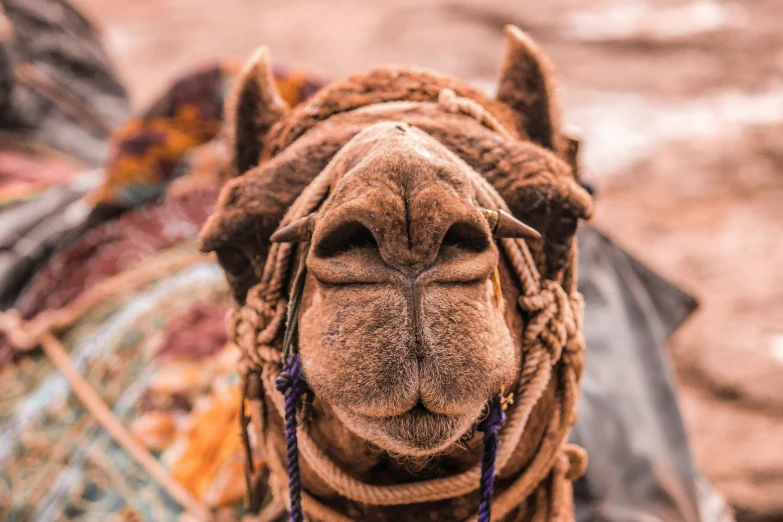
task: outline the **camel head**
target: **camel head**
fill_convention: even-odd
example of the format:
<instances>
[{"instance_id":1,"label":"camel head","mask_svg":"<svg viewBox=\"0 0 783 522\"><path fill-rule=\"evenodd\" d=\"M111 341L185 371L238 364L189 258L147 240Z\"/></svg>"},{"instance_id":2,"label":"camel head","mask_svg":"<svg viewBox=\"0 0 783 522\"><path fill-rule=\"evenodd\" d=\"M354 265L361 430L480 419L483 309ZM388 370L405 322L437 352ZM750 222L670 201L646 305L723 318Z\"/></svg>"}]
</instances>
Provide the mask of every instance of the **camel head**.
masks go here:
<instances>
[{"instance_id":1,"label":"camel head","mask_svg":"<svg viewBox=\"0 0 783 522\"><path fill-rule=\"evenodd\" d=\"M539 274L560 283L573 276L576 220L590 215L590 198L579 186L569 163L567 138L560 132L545 61L527 37L513 27L507 31L508 51L495 100L450 78L408 68L381 68L328 86L302 105L289 109L274 87L266 50L255 56L236 83L227 116L233 142L235 179L226 183L216 210L201 233L202 250L216 252L236 298L236 329L246 341L243 350L262 350L260 338L274 350L281 350L281 336L268 336L263 329L275 324L266 292L282 248L291 248L293 262L305 273L298 310L298 350L313 409L312 430L339 435L328 441L336 458L346 463L361 458L348 450L359 440L374 449L360 457L377 462L385 455L418 458L449 454L464 447L470 465L477 459L474 431L489 400L502 389L514 389L524 360L522 333L528 318L516 303L522 288L499 244L505 237L525 240ZM285 298L297 268L285 269L281 293ZM279 438L282 420L269 413ZM517 470L530 455L519 455Z\"/></svg>"}]
</instances>

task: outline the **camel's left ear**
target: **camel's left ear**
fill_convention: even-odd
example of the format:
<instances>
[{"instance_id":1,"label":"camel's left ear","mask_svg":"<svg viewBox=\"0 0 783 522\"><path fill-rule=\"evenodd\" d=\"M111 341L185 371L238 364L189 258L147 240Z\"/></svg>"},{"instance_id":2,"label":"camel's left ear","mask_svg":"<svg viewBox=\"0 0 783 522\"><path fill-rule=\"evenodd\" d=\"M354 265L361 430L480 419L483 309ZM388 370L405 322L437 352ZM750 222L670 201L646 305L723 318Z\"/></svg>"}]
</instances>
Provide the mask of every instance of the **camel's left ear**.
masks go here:
<instances>
[{"instance_id":1,"label":"camel's left ear","mask_svg":"<svg viewBox=\"0 0 783 522\"><path fill-rule=\"evenodd\" d=\"M497 99L515 111L522 122L522 130L530 140L558 153L562 153L567 145L563 143L559 133L560 117L554 96L551 65L531 38L515 26L507 25L505 29L506 41L506 55L502 66L497 95Z\"/></svg>"},{"instance_id":2,"label":"camel's left ear","mask_svg":"<svg viewBox=\"0 0 783 522\"><path fill-rule=\"evenodd\" d=\"M262 46L254 54L237 79L227 102L226 117L230 137L236 175L240 175L258 164L265 136L271 127L291 110L279 93L272 71L268 48Z\"/></svg>"}]
</instances>

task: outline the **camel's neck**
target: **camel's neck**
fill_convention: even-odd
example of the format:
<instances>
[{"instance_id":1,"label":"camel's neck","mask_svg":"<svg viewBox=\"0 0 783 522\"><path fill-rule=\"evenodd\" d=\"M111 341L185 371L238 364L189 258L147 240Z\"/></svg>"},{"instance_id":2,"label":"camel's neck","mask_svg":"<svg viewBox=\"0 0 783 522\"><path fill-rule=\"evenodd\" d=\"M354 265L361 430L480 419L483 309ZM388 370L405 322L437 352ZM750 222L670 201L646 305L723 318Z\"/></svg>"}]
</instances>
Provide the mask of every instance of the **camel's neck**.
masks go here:
<instances>
[{"instance_id":1,"label":"camel's neck","mask_svg":"<svg viewBox=\"0 0 783 522\"><path fill-rule=\"evenodd\" d=\"M413 459L390 455L352 433L333 413L329 406L316 399L312 408L308 428L314 442L342 469L361 482L378 485L406 484L429 479L451 476L473 467L480 461L482 452L482 433L471 433L443 454L425 459ZM306 459L300 458L303 489L331 508L352 520L370 520L382 522L405 520L466 520L477 512L479 501L478 492L439 501L397 506L369 506L350 501L337 493L329 484L328 478L318 475L309 465ZM556 384L554 380L533 411L524 434L512 456L496 481L496 495L500 493L524 471L537 452L542 440L547 437L546 428L555 406L554 388ZM282 420L269 403L269 437L281 460L285 460L285 443ZM513 510L504 520L519 522L531 519L534 509L525 508L529 501L519 498L522 508Z\"/></svg>"}]
</instances>

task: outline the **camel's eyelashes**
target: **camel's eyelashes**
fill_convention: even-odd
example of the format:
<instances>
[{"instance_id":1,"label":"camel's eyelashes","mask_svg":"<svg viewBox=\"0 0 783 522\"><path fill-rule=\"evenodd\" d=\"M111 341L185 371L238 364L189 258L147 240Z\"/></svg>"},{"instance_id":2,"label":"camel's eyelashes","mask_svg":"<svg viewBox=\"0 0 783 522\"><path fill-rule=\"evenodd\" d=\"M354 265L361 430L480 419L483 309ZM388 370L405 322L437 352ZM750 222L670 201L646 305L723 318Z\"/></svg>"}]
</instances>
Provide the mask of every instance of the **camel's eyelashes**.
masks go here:
<instances>
[{"instance_id":1,"label":"camel's eyelashes","mask_svg":"<svg viewBox=\"0 0 783 522\"><path fill-rule=\"evenodd\" d=\"M327 234L317 243L315 251L316 255L323 258L329 258L356 249L378 249L377 243L373 235L367 227L356 221L349 221L338 226Z\"/></svg>"},{"instance_id":2,"label":"camel's eyelashes","mask_svg":"<svg viewBox=\"0 0 783 522\"><path fill-rule=\"evenodd\" d=\"M441 244L441 248L446 247L455 247L470 252L480 253L486 250L489 246L489 239L482 229L473 224L465 222L458 222L451 225L444 237Z\"/></svg>"}]
</instances>

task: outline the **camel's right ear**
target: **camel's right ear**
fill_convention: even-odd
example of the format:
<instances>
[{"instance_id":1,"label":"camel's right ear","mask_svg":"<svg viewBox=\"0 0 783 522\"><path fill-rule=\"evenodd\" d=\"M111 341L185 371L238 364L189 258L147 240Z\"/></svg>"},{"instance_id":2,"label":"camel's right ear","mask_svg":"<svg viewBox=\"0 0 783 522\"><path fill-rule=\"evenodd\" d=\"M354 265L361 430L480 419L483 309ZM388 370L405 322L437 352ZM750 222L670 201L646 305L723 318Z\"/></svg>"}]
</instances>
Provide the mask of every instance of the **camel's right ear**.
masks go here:
<instances>
[{"instance_id":1,"label":"camel's right ear","mask_svg":"<svg viewBox=\"0 0 783 522\"><path fill-rule=\"evenodd\" d=\"M559 107L556 102L550 63L530 37L515 26L507 25L505 30L507 49L498 86L497 99L509 107L520 116L524 133L529 139L548 149L561 153L563 146L560 135Z\"/></svg>"},{"instance_id":2,"label":"camel's right ear","mask_svg":"<svg viewBox=\"0 0 783 522\"><path fill-rule=\"evenodd\" d=\"M263 144L264 137L272 126L291 109L282 98L275 82L270 61L268 48L262 46L254 54L237 79L227 102L226 119L231 138L236 175L240 175L258 164Z\"/></svg>"}]
</instances>

